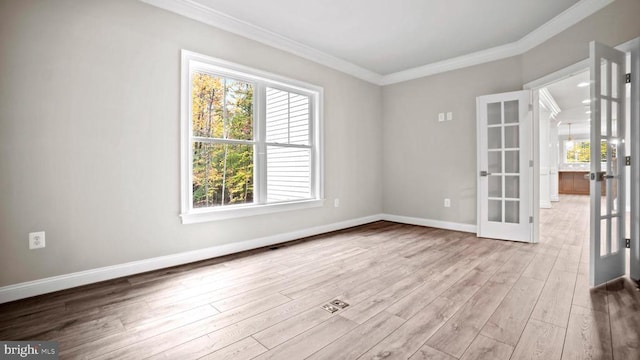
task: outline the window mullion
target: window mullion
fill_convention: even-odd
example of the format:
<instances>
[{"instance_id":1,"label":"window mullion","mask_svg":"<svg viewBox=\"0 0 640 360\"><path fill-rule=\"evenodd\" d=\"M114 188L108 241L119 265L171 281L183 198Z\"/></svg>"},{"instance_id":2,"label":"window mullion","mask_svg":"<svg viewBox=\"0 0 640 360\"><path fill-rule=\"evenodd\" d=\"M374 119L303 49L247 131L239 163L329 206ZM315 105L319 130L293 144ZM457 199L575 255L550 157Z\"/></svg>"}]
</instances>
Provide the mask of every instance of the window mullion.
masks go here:
<instances>
[{"instance_id":1,"label":"window mullion","mask_svg":"<svg viewBox=\"0 0 640 360\"><path fill-rule=\"evenodd\" d=\"M312 146L310 145L293 144L283 143L268 142L267 144L266 142L266 146L273 146L285 148L289 148L308 149L312 149Z\"/></svg>"},{"instance_id":2,"label":"window mullion","mask_svg":"<svg viewBox=\"0 0 640 360\"><path fill-rule=\"evenodd\" d=\"M237 140L233 139L215 138L204 137L192 136L191 139L192 142L198 142L212 144L221 144L244 145L251 145L256 142L252 140Z\"/></svg>"},{"instance_id":3,"label":"window mullion","mask_svg":"<svg viewBox=\"0 0 640 360\"><path fill-rule=\"evenodd\" d=\"M182 155L181 153L183 163L181 167L183 172L181 183L183 194L187 198L186 204L183 199L182 212L191 212L193 209L193 194L192 190L193 178L193 143L192 104L192 99L190 95L193 93L193 71L189 70L189 65L182 63L182 87L187 87L187 92L182 90L181 102L182 112L186 110L186 114L182 113ZM187 174L184 173L185 167Z\"/></svg>"},{"instance_id":4,"label":"window mullion","mask_svg":"<svg viewBox=\"0 0 640 360\"><path fill-rule=\"evenodd\" d=\"M287 143L291 143L291 93L287 91Z\"/></svg>"},{"instance_id":5,"label":"window mullion","mask_svg":"<svg viewBox=\"0 0 640 360\"><path fill-rule=\"evenodd\" d=\"M257 201L260 204L265 204L267 201L267 196L266 141L266 86L262 83L258 83L256 86L257 90L255 101L255 113L256 139L256 155L255 164L256 170L254 173L254 184L256 185Z\"/></svg>"},{"instance_id":6,"label":"window mullion","mask_svg":"<svg viewBox=\"0 0 640 360\"><path fill-rule=\"evenodd\" d=\"M311 195L315 197L319 196L318 162L319 157L317 151L318 153L318 147L316 143L316 138L315 129L317 126L315 109L316 99L312 100L314 101L309 101L308 109L309 115L308 131L309 129L309 138L308 140L311 151Z\"/></svg>"}]
</instances>

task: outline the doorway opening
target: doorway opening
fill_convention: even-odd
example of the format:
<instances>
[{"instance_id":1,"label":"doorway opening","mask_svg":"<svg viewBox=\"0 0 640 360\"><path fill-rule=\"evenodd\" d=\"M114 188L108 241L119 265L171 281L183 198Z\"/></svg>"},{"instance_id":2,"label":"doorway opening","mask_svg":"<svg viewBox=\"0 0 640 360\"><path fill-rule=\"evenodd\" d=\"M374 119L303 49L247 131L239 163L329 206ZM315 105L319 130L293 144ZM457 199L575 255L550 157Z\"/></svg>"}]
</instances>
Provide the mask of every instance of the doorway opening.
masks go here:
<instances>
[{"instance_id":1,"label":"doorway opening","mask_svg":"<svg viewBox=\"0 0 640 360\"><path fill-rule=\"evenodd\" d=\"M564 266L583 273L588 273L589 263L590 165L590 140L591 136L590 109L590 73L588 69L583 69L533 90L538 100L538 109L534 124L539 131L537 171L539 175L539 243L551 253L559 256Z\"/></svg>"},{"instance_id":2,"label":"doorway opening","mask_svg":"<svg viewBox=\"0 0 640 360\"><path fill-rule=\"evenodd\" d=\"M606 62L590 64L589 59L526 85L526 89L532 89L533 112L534 192L534 217L539 218L534 223L534 242L562 244L563 250L570 249L582 255L572 255L579 258L582 271L592 269L593 241L588 241L593 231L589 214L603 213L602 222L608 221L608 236L612 239L616 236L614 217L621 212L626 222L623 237L629 240L632 226L637 226L636 221L630 217L632 188L632 181L637 181L637 176L630 177L631 171L626 171L626 178L613 175L618 172L614 164L613 173L611 163L620 164L631 152L631 138L637 140L637 124L632 125L630 119L637 119L637 110L630 109L638 105L629 101L632 94L631 85L627 84L619 89L626 92L626 107L616 115L606 111L605 101L619 102L600 88L589 89L593 84L608 83L604 76L611 76L611 66ZM626 258L626 275L633 277L635 260L629 261L629 249L622 249ZM626 52L627 75L633 65L631 51ZM620 129L616 123L623 123L626 130L624 138L616 135L616 129ZM618 251L610 241L600 254ZM621 54L616 63L623 64L625 54ZM589 199L590 192L599 192L598 197ZM589 65L595 70L594 77L590 76ZM596 98L596 108L589 102ZM619 141L628 146L615 146ZM575 229L562 235L563 230ZM596 231L601 237L607 234ZM563 237L563 241L556 240L558 236ZM600 206L607 203L607 210ZM597 116L592 116L591 111L595 111ZM600 95L604 109L600 106ZM597 142L596 148L590 142ZM600 73L604 74L601 82ZM595 130L595 137L590 135Z\"/></svg>"}]
</instances>

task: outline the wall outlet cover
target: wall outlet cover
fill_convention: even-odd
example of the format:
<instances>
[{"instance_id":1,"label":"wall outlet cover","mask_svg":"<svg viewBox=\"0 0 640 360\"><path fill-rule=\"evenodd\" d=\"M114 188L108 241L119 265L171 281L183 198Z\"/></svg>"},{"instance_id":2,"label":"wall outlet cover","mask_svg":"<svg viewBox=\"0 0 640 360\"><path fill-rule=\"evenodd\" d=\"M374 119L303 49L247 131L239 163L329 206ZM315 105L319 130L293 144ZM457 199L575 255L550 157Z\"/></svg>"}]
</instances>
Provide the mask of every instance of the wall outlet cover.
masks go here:
<instances>
[{"instance_id":1,"label":"wall outlet cover","mask_svg":"<svg viewBox=\"0 0 640 360\"><path fill-rule=\"evenodd\" d=\"M45 233L46 232L43 231L39 232L35 232L29 233L29 249L33 249L44 248L46 244L45 241Z\"/></svg>"}]
</instances>

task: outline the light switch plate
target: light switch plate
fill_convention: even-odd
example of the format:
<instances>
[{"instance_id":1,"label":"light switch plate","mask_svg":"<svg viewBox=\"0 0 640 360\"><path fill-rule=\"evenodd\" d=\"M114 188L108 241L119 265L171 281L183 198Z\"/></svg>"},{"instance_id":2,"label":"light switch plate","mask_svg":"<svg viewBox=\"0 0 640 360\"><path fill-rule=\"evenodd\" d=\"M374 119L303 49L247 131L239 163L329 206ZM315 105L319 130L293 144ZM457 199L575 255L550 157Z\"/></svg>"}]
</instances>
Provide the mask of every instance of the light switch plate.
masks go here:
<instances>
[{"instance_id":1,"label":"light switch plate","mask_svg":"<svg viewBox=\"0 0 640 360\"><path fill-rule=\"evenodd\" d=\"M446 115L446 119L447 121L451 121L453 119L452 112L447 112Z\"/></svg>"},{"instance_id":2,"label":"light switch plate","mask_svg":"<svg viewBox=\"0 0 640 360\"><path fill-rule=\"evenodd\" d=\"M445 114L443 113L439 113L438 116L438 121L441 122L445 121Z\"/></svg>"}]
</instances>

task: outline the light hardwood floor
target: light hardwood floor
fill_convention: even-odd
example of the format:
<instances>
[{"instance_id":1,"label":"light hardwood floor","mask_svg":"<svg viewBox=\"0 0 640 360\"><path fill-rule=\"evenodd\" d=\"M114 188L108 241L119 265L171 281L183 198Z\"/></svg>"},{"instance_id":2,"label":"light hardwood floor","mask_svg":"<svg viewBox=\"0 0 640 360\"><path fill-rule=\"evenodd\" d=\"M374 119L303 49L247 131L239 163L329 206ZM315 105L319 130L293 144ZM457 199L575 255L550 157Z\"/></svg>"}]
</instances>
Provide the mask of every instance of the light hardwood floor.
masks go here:
<instances>
[{"instance_id":1,"label":"light hardwood floor","mask_svg":"<svg viewBox=\"0 0 640 360\"><path fill-rule=\"evenodd\" d=\"M474 234L382 222L293 242L271 249L263 249L120 279L0 305L0 340L58 340L61 359L304 359L621 359L640 359L640 294L630 280L622 278L595 289L588 288L588 197L566 196L550 210L541 211L541 243L536 245L476 238ZM347 302L349 306L332 314L321 308L334 298Z\"/></svg>"}]
</instances>

